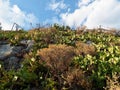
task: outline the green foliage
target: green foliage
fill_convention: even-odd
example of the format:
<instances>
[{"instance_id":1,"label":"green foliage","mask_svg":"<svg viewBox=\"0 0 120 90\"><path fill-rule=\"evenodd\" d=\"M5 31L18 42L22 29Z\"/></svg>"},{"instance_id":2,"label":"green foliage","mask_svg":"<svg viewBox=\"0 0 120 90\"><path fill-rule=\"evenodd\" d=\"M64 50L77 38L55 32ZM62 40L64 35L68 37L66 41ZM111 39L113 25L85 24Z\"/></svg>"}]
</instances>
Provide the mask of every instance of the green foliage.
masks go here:
<instances>
[{"instance_id":1,"label":"green foliage","mask_svg":"<svg viewBox=\"0 0 120 90\"><path fill-rule=\"evenodd\" d=\"M96 49L97 54L94 56L89 55L89 54L84 57L80 55L80 56L75 57L73 61L74 64L80 66L80 68L84 70L87 74L89 74L90 77L93 82L93 86L96 88L101 89L106 86L106 78L107 76L111 78L113 78L113 77L115 74L120 72L120 48L119 50L118 46L108 46L100 42L98 43L100 44L95 45L97 44L94 44L97 50Z\"/></svg>"},{"instance_id":2,"label":"green foliage","mask_svg":"<svg viewBox=\"0 0 120 90\"><path fill-rule=\"evenodd\" d=\"M70 27L68 26L61 25L57 24L54 24L53 28L54 27L58 30L63 31L70 30Z\"/></svg>"}]
</instances>

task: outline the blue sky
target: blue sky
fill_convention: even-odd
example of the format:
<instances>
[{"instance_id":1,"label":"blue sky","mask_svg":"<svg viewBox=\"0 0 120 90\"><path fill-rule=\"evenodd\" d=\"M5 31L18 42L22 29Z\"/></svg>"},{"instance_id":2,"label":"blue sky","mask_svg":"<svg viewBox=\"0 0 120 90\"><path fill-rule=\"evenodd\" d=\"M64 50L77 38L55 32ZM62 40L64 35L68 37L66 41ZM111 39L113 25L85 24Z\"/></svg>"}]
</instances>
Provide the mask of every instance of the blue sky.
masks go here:
<instances>
[{"instance_id":1,"label":"blue sky","mask_svg":"<svg viewBox=\"0 0 120 90\"><path fill-rule=\"evenodd\" d=\"M76 3L77 0L74 2L72 1L74 0L65 0L67 1L61 0L62 1L58 0L30 0L32 1L26 0L10 0L12 5L16 4L17 5L18 5L21 10L22 8L22 10L27 12L28 13L32 13L39 19L39 23L40 21L41 23L47 20L47 19L51 19L49 18L54 17L59 18L59 14L58 16L59 13L67 12L68 8L71 8L71 12L74 11L75 8L77 8L77 1ZM67 7L60 10L62 11L58 12L55 10L50 9L50 6L49 5L53 3L51 2L56 2L53 4L63 2L66 6Z\"/></svg>"},{"instance_id":2,"label":"blue sky","mask_svg":"<svg viewBox=\"0 0 120 90\"><path fill-rule=\"evenodd\" d=\"M89 28L95 28L102 24L103 27L110 28L120 28L120 17L119 19L120 13L120 1L118 0L77 0L0 0L0 21L2 24L3 29L11 29L12 25L14 22L18 24L24 28L25 29L29 29L31 28L30 23L32 23L35 28L36 26L36 24L44 24L48 23L50 24L57 23L61 24L68 25L71 27L78 27L82 25L84 25L88 27Z\"/></svg>"}]
</instances>

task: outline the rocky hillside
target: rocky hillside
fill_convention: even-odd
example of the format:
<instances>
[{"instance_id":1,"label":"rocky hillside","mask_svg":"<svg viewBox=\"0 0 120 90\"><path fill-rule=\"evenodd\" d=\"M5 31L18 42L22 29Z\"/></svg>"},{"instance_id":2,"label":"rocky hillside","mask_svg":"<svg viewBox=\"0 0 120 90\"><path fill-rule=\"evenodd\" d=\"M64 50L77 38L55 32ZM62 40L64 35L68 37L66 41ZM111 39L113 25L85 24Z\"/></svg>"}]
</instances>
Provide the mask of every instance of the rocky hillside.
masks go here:
<instances>
[{"instance_id":1,"label":"rocky hillside","mask_svg":"<svg viewBox=\"0 0 120 90\"><path fill-rule=\"evenodd\" d=\"M68 27L67 26L63 26L55 25L55 26L48 28L39 28L27 31L0 31L0 90L119 90L120 88L120 35L119 31L107 30L101 28L95 29L87 29L83 28L76 30L72 30Z\"/></svg>"}]
</instances>

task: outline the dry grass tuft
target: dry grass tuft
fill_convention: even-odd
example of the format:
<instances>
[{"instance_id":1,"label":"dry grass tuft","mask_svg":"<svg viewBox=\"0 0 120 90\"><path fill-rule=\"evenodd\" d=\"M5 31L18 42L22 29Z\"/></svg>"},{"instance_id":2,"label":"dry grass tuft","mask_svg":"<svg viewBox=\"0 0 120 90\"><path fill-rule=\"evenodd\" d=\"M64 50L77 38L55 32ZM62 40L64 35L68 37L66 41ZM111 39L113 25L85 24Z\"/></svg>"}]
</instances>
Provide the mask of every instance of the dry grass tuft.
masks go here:
<instances>
[{"instance_id":1,"label":"dry grass tuft","mask_svg":"<svg viewBox=\"0 0 120 90\"><path fill-rule=\"evenodd\" d=\"M86 30L87 27L85 26L80 26L82 27L78 27L76 31L76 34L83 34Z\"/></svg>"},{"instance_id":2,"label":"dry grass tuft","mask_svg":"<svg viewBox=\"0 0 120 90\"><path fill-rule=\"evenodd\" d=\"M95 55L96 51L95 47L93 45L89 45L85 43L79 41L77 42L76 43L76 47L75 51L77 55L87 55L85 54Z\"/></svg>"},{"instance_id":3,"label":"dry grass tuft","mask_svg":"<svg viewBox=\"0 0 120 90\"><path fill-rule=\"evenodd\" d=\"M91 90L91 84L87 77L85 75L82 70L78 69L72 69L67 72L66 73L66 77L63 78L66 80L66 84L68 84L69 88L76 90Z\"/></svg>"},{"instance_id":4,"label":"dry grass tuft","mask_svg":"<svg viewBox=\"0 0 120 90\"><path fill-rule=\"evenodd\" d=\"M120 78L116 75L115 74L111 80L108 76L107 79L107 87L106 85L105 90L120 90L120 83L118 82L118 78Z\"/></svg>"}]
</instances>

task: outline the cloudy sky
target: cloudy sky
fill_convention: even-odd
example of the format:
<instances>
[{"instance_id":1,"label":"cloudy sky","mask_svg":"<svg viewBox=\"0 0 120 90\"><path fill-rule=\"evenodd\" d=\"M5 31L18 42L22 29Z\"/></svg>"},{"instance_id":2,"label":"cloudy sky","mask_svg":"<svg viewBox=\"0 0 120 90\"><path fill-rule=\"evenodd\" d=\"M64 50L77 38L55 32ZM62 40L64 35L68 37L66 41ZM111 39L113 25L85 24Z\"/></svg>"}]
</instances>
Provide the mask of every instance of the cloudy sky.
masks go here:
<instances>
[{"instance_id":1,"label":"cloudy sky","mask_svg":"<svg viewBox=\"0 0 120 90\"><path fill-rule=\"evenodd\" d=\"M13 23L16 23L23 27L25 29L30 29L31 27L30 23L32 23L34 27L39 23L41 24L45 24L49 23L50 24L57 23L71 26L72 27L77 27L82 25L86 25L89 28L95 28L99 26L100 25L104 27L116 28L120 28L120 0L0 0L0 21L2 24L3 29L11 29Z\"/></svg>"}]
</instances>

